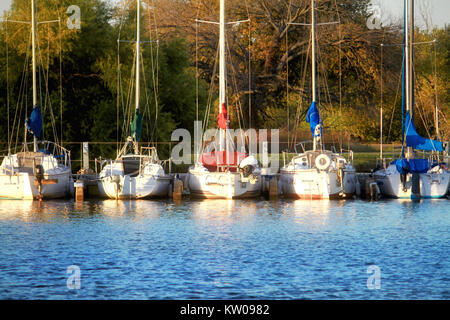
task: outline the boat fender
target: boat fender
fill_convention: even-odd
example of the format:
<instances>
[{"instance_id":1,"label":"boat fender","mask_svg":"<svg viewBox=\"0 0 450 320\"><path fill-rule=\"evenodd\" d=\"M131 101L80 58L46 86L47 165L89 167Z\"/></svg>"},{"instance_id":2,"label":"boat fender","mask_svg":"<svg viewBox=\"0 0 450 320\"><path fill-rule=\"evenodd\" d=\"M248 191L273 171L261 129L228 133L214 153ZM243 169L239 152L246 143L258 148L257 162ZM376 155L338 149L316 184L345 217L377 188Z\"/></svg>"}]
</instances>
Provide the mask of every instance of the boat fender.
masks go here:
<instances>
[{"instance_id":1,"label":"boat fender","mask_svg":"<svg viewBox=\"0 0 450 320\"><path fill-rule=\"evenodd\" d=\"M320 155L316 157L315 162L316 167L320 170L327 170L331 164L331 160L330 157L325 154L320 154Z\"/></svg>"},{"instance_id":2,"label":"boat fender","mask_svg":"<svg viewBox=\"0 0 450 320\"><path fill-rule=\"evenodd\" d=\"M35 175L38 182L41 183L41 182L44 178L44 169L42 165L36 165L35 170Z\"/></svg>"},{"instance_id":3,"label":"boat fender","mask_svg":"<svg viewBox=\"0 0 450 320\"><path fill-rule=\"evenodd\" d=\"M246 177L246 178L251 175L255 168L251 165L248 165L242 168L240 168L241 171L244 177Z\"/></svg>"},{"instance_id":4,"label":"boat fender","mask_svg":"<svg viewBox=\"0 0 450 320\"><path fill-rule=\"evenodd\" d=\"M114 175L110 176L110 178L111 182L119 184L120 182L120 176L116 175Z\"/></svg>"}]
</instances>

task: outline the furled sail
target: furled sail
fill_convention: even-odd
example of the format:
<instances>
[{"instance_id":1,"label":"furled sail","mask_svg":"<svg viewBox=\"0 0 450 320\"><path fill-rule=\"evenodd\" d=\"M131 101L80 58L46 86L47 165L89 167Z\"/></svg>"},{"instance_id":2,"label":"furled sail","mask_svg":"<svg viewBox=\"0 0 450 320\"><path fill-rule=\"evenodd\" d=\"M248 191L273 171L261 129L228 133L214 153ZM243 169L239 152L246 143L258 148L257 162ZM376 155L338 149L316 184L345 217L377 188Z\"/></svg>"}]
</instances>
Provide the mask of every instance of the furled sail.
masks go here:
<instances>
[{"instance_id":1,"label":"furled sail","mask_svg":"<svg viewBox=\"0 0 450 320\"><path fill-rule=\"evenodd\" d=\"M141 137L142 131L142 116L140 113L139 109L136 109L136 112L133 120L131 124L131 131L132 137L134 137L136 141L139 141Z\"/></svg>"},{"instance_id":2,"label":"furled sail","mask_svg":"<svg viewBox=\"0 0 450 320\"><path fill-rule=\"evenodd\" d=\"M407 112L405 124L406 136L406 145L415 149L429 151L444 151L443 143L439 141L435 140L427 139L419 135L417 132L412 119L409 112Z\"/></svg>"},{"instance_id":3,"label":"furled sail","mask_svg":"<svg viewBox=\"0 0 450 320\"><path fill-rule=\"evenodd\" d=\"M306 122L310 124L310 129L313 135L314 137L315 135L315 129L318 124L320 124L321 121L318 109L317 110L316 102L312 102L312 103L308 111L306 118Z\"/></svg>"},{"instance_id":4,"label":"furled sail","mask_svg":"<svg viewBox=\"0 0 450 320\"><path fill-rule=\"evenodd\" d=\"M227 129L228 121L227 117L228 119L227 109L225 103L222 103L221 108L221 113L218 114L218 125L221 129L225 130Z\"/></svg>"},{"instance_id":5,"label":"furled sail","mask_svg":"<svg viewBox=\"0 0 450 320\"><path fill-rule=\"evenodd\" d=\"M41 134L43 124L42 123L42 119L40 109L40 107L36 105L33 109L33 110L30 117L26 121L27 128L29 132L33 134L35 137L39 138Z\"/></svg>"}]
</instances>

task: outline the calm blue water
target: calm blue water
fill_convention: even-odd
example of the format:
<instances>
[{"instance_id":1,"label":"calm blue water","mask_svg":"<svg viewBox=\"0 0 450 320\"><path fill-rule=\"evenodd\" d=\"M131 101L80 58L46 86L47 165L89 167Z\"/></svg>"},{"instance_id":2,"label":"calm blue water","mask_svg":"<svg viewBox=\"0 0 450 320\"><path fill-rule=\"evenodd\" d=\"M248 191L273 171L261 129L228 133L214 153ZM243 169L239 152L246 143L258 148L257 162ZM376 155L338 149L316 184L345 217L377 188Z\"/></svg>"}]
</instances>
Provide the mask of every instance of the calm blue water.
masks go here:
<instances>
[{"instance_id":1,"label":"calm blue water","mask_svg":"<svg viewBox=\"0 0 450 320\"><path fill-rule=\"evenodd\" d=\"M109 200L78 203L70 201L33 202L23 201L0 201L0 299L450 299L450 200L434 200L418 202L392 200L373 203L361 201L213 201L185 201L178 205L170 201L120 201ZM381 289L372 291L367 288L367 267L376 264L380 269ZM74 264L80 267L81 289L68 289L66 283L69 276L66 268Z\"/></svg>"}]
</instances>

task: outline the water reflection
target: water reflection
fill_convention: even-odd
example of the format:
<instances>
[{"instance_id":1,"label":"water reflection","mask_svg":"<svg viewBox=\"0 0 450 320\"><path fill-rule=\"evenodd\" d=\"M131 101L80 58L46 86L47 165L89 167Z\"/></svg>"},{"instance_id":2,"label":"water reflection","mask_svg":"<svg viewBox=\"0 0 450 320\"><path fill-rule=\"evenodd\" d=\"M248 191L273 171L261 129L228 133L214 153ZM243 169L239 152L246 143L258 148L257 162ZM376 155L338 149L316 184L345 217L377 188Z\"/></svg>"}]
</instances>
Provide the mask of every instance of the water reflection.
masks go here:
<instances>
[{"instance_id":1,"label":"water reflection","mask_svg":"<svg viewBox=\"0 0 450 320\"><path fill-rule=\"evenodd\" d=\"M74 209L69 202L63 201L41 201L5 200L0 201L0 221L5 220L20 220L26 222L51 222L57 216L64 218L65 217L67 218Z\"/></svg>"},{"instance_id":2,"label":"water reflection","mask_svg":"<svg viewBox=\"0 0 450 320\"><path fill-rule=\"evenodd\" d=\"M286 200L267 201L260 200L218 200L173 202L172 200L138 201L93 200L76 203L71 200L45 201L0 201L0 253L0 298L24 299L28 298L133 299L253 299L298 299L304 298L327 299L414 298L423 299L448 297L448 272L450 265L448 257L450 221L448 217L448 200L416 203L405 201L328 201ZM65 269L74 263L82 268L82 290L74 294L66 289ZM386 274L380 291L367 291L367 264L378 264ZM412 281L410 275L421 275Z\"/></svg>"},{"instance_id":3,"label":"water reflection","mask_svg":"<svg viewBox=\"0 0 450 320\"><path fill-rule=\"evenodd\" d=\"M218 200L203 200L191 201L184 209L191 213L191 217L200 228L212 228L217 232L223 232L234 224L252 221L258 210L258 203L253 201L227 200Z\"/></svg>"}]
</instances>

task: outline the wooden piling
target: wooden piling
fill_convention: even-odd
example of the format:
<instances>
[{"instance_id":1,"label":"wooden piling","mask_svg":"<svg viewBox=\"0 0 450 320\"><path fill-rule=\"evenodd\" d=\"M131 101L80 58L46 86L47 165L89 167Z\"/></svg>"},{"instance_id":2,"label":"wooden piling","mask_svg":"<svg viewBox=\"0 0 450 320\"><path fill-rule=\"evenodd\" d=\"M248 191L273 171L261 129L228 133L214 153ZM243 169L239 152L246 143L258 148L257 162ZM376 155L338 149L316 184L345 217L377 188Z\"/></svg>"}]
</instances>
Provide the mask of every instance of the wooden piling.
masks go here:
<instances>
[{"instance_id":1,"label":"wooden piling","mask_svg":"<svg viewBox=\"0 0 450 320\"><path fill-rule=\"evenodd\" d=\"M269 199L272 200L276 200L278 197L278 179L275 175L271 177L269 183Z\"/></svg>"},{"instance_id":2,"label":"wooden piling","mask_svg":"<svg viewBox=\"0 0 450 320\"><path fill-rule=\"evenodd\" d=\"M183 182L181 179L177 178L176 177L173 181L173 189L172 194L173 200L181 200L182 198L183 186Z\"/></svg>"},{"instance_id":3,"label":"wooden piling","mask_svg":"<svg viewBox=\"0 0 450 320\"><path fill-rule=\"evenodd\" d=\"M75 191L75 200L78 201L84 201L84 183L82 180L78 180L74 183Z\"/></svg>"}]
</instances>

